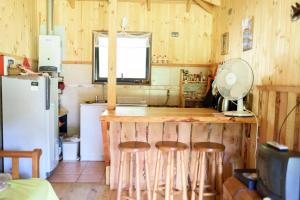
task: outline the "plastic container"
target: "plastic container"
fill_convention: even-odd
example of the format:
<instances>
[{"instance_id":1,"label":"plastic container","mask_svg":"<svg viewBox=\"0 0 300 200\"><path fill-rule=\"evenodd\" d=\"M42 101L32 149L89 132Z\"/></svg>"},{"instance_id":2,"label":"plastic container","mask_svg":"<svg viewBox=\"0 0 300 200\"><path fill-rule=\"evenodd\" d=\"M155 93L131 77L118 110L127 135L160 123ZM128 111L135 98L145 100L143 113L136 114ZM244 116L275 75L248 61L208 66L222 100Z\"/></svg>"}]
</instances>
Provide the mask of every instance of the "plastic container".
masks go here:
<instances>
[{"instance_id":1,"label":"plastic container","mask_svg":"<svg viewBox=\"0 0 300 200\"><path fill-rule=\"evenodd\" d=\"M63 160L72 161L80 160L79 159L78 155L79 151L79 144L80 140L77 138L71 137L73 138L68 138L64 139L63 144Z\"/></svg>"}]
</instances>

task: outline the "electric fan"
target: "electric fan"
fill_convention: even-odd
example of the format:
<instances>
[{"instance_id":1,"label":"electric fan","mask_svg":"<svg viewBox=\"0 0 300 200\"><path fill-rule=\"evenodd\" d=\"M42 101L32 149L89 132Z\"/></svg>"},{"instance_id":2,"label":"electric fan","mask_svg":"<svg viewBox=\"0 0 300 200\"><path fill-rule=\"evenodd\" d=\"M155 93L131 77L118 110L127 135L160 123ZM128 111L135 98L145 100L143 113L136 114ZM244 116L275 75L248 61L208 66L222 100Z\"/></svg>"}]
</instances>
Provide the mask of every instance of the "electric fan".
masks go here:
<instances>
[{"instance_id":1,"label":"electric fan","mask_svg":"<svg viewBox=\"0 0 300 200\"><path fill-rule=\"evenodd\" d=\"M216 85L218 90L225 100L225 108L224 115L226 116L245 117L249 117L254 115L249 112L244 110L243 98L248 94L252 87L254 77L253 72L249 64L245 61L241 59L229 59L225 63L221 65L218 71L216 79ZM228 111L228 101L237 101L237 111Z\"/></svg>"}]
</instances>

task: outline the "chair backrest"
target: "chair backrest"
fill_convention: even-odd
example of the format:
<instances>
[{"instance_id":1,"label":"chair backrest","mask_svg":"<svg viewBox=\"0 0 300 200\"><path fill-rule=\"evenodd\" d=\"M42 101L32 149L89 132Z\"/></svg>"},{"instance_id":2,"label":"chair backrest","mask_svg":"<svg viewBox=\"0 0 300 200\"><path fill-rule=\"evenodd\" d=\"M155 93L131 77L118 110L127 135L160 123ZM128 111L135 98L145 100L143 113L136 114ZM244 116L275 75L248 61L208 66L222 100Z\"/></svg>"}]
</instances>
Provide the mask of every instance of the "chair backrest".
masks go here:
<instances>
[{"instance_id":1,"label":"chair backrest","mask_svg":"<svg viewBox=\"0 0 300 200\"><path fill-rule=\"evenodd\" d=\"M0 153L0 157L8 157L12 158L12 178L15 179L19 179L19 158L31 158L32 160L32 177L35 178L39 178L39 160L42 153L42 150L40 149L35 149L32 151L17 151L1 150Z\"/></svg>"}]
</instances>

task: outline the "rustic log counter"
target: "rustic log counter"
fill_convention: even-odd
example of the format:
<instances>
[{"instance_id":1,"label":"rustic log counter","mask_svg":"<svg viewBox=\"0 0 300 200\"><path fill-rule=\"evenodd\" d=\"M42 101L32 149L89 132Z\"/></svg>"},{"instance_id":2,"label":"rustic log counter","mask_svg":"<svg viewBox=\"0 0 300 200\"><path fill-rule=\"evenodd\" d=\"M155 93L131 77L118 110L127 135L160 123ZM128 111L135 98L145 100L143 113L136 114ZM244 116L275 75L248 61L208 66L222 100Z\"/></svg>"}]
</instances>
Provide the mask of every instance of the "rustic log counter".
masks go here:
<instances>
[{"instance_id":1,"label":"rustic log counter","mask_svg":"<svg viewBox=\"0 0 300 200\"><path fill-rule=\"evenodd\" d=\"M126 141L147 141L152 146L149 152L150 174L150 181L153 182L154 174L154 168L156 160L156 154L155 143L164 140L170 140L183 142L189 145L190 149L186 153L186 170L189 175L194 162L194 153L191 148L194 142L209 141L221 143L225 145L224 166L224 177L230 177L233 166L239 164L245 167L255 167L256 131L256 121L254 117L243 118L227 117L213 109L199 108L165 108L143 107L118 107L114 110L107 110L102 114L101 119L104 153L106 168L107 183L110 184L111 190L117 187L118 178L119 156L118 143ZM124 180L130 180L125 175ZM181 184L179 180L177 184Z\"/></svg>"}]
</instances>

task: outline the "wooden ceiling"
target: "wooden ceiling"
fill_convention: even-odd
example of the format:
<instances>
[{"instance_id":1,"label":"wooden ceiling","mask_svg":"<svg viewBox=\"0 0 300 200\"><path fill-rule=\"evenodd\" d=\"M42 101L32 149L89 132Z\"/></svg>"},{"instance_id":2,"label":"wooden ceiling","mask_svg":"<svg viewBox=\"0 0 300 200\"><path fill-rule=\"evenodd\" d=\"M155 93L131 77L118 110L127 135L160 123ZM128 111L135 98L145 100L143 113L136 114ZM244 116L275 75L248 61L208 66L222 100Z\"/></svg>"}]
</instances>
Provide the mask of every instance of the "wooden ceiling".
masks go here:
<instances>
[{"instance_id":1,"label":"wooden ceiling","mask_svg":"<svg viewBox=\"0 0 300 200\"><path fill-rule=\"evenodd\" d=\"M214 7L222 5L221 4L221 0L182 0L186 2L186 12L189 12L191 8L192 3L194 3L201 7L202 8L209 13L212 13ZM161 2L164 0L146 0L147 2L147 10L150 11L151 9L151 3L152 1L159 2L157 1ZM76 0L72 0L68 0L69 4L70 4L71 8L75 8L76 2ZM100 1L98 0L93 0L96 1ZM133 1L131 0L126 0L129 1ZM83 0L81 0L81 1L85 1ZM78 2L79 0L77 0ZM88 0L85 0L86 1Z\"/></svg>"}]
</instances>

